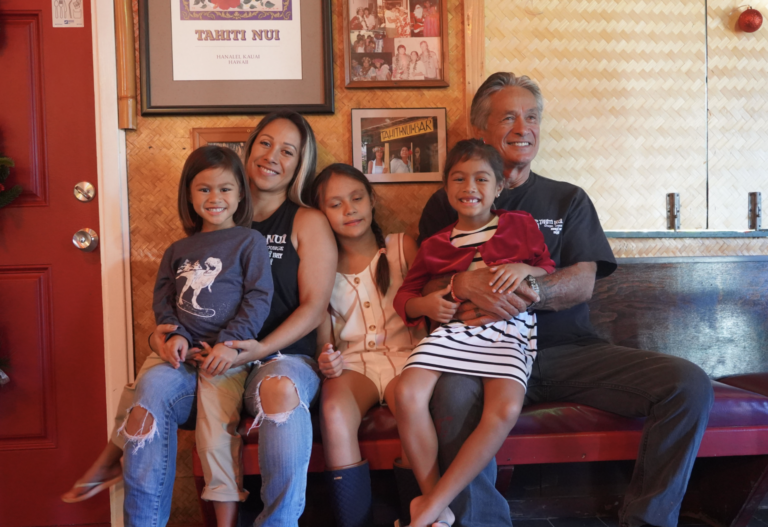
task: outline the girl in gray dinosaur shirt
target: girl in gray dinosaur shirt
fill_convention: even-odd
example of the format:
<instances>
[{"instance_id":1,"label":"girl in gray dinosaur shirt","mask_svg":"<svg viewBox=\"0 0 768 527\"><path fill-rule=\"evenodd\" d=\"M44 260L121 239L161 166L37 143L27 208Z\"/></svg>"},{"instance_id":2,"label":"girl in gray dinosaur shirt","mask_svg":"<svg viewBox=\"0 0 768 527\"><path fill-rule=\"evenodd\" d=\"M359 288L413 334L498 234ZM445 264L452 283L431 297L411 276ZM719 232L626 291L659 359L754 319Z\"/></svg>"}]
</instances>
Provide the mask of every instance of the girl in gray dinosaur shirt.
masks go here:
<instances>
[{"instance_id":1,"label":"girl in gray dinosaur shirt","mask_svg":"<svg viewBox=\"0 0 768 527\"><path fill-rule=\"evenodd\" d=\"M243 488L240 462L241 439L236 430L240 417L245 381L249 372L248 365L231 367L239 352L224 345L225 341L255 339L269 313L273 284L265 238L250 226L252 215L251 197L242 163L232 150L218 146L206 146L193 151L184 165L178 193L179 214L187 237L172 244L164 253L155 286L153 308L157 324L174 324L178 328L168 336L165 346L175 360L168 364L176 368L183 362L195 362L198 368L198 403L196 433L197 450L202 463L206 486L202 498L213 502L220 525L233 525L237 515L237 502L244 501L248 494Z\"/></svg>"}]
</instances>

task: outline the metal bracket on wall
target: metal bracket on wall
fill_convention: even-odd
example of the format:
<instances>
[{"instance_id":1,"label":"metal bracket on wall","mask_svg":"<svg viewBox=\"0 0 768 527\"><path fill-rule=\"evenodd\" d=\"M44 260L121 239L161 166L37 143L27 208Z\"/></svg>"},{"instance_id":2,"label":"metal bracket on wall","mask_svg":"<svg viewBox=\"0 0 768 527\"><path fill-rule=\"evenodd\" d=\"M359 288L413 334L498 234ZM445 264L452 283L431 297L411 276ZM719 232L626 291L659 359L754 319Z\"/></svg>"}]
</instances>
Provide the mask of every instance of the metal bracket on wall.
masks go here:
<instances>
[{"instance_id":1,"label":"metal bracket on wall","mask_svg":"<svg viewBox=\"0 0 768 527\"><path fill-rule=\"evenodd\" d=\"M680 214L680 197L679 193L668 193L666 197L667 225L667 230L679 230L681 225Z\"/></svg>"},{"instance_id":2,"label":"metal bracket on wall","mask_svg":"<svg viewBox=\"0 0 768 527\"><path fill-rule=\"evenodd\" d=\"M748 195L748 228L751 230L761 230L761 192L750 192Z\"/></svg>"}]
</instances>

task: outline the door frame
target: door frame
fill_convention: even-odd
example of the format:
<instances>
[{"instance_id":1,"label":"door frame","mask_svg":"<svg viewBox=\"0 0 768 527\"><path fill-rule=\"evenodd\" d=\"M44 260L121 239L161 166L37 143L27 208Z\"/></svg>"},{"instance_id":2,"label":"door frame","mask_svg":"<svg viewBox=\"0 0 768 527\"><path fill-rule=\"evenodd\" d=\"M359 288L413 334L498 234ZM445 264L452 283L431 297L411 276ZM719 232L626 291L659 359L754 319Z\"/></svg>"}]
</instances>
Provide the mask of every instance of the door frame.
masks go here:
<instances>
[{"instance_id":1,"label":"door frame","mask_svg":"<svg viewBox=\"0 0 768 527\"><path fill-rule=\"evenodd\" d=\"M91 5L97 168L97 186L99 193L99 222L105 371L107 426L105 437L109 437L123 386L134 379L134 362L130 262L130 237L128 205L126 133L118 128L118 101L114 2L91 0ZM110 490L111 524L116 527L123 527L123 489L121 483Z\"/></svg>"}]
</instances>

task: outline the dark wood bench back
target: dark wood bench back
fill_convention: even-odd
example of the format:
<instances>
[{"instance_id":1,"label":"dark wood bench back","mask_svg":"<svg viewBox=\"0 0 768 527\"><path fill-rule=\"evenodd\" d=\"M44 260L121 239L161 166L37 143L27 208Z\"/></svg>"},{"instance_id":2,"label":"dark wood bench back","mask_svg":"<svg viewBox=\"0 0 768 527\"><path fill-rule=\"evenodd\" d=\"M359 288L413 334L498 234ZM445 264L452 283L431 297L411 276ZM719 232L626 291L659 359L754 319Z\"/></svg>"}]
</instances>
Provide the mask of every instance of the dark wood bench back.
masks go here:
<instances>
[{"instance_id":1,"label":"dark wood bench back","mask_svg":"<svg viewBox=\"0 0 768 527\"><path fill-rule=\"evenodd\" d=\"M712 378L741 373L768 372L768 257L748 257L676 258L644 258L620 260L618 270L609 277L597 281L590 307L592 321L600 337L619 345L657 351L682 357L700 365Z\"/></svg>"}]
</instances>

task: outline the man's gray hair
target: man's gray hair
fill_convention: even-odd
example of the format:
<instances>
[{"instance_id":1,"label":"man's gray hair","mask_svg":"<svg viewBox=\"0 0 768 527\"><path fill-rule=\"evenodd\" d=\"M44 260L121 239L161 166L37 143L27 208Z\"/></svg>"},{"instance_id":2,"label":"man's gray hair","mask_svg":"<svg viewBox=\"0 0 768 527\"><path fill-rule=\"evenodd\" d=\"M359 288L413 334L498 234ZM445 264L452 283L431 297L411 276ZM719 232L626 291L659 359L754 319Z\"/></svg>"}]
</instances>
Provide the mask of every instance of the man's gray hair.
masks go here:
<instances>
[{"instance_id":1,"label":"man's gray hair","mask_svg":"<svg viewBox=\"0 0 768 527\"><path fill-rule=\"evenodd\" d=\"M490 103L490 96L505 88L517 86L528 90L535 97L540 119L543 114L544 104L542 93L537 83L525 75L517 76L511 72L497 72L488 77L478 90L473 98L470 114L470 121L473 126L480 130L485 130L487 126L487 121L491 112Z\"/></svg>"}]
</instances>

